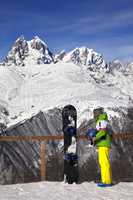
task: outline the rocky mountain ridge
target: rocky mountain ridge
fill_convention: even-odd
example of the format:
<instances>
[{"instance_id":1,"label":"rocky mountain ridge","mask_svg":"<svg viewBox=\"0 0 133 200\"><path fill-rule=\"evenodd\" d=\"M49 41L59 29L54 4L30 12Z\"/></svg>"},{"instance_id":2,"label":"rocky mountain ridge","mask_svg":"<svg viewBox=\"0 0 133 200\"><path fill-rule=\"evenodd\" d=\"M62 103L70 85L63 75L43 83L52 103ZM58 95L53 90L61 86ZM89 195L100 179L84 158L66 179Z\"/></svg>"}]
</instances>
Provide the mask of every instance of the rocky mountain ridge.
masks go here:
<instances>
[{"instance_id":1,"label":"rocky mountain ridge","mask_svg":"<svg viewBox=\"0 0 133 200\"><path fill-rule=\"evenodd\" d=\"M12 65L19 66L24 66L30 64L49 64L52 62L54 62L53 57L53 55L49 49L46 43L41 40L38 36L36 36L30 41L26 41L23 35L16 40L8 54L5 59L3 63L3 64L8 66Z\"/></svg>"}]
</instances>

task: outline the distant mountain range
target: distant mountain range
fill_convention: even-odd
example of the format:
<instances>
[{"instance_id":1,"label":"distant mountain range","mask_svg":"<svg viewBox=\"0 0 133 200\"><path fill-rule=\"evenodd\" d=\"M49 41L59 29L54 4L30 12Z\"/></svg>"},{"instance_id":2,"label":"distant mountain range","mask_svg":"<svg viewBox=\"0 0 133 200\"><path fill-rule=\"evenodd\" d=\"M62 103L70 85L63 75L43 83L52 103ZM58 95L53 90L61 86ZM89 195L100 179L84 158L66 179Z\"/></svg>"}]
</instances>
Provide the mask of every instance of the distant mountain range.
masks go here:
<instances>
[{"instance_id":1,"label":"distant mountain range","mask_svg":"<svg viewBox=\"0 0 133 200\"><path fill-rule=\"evenodd\" d=\"M72 62L79 65L85 65L91 68L95 65L104 68L106 64L102 56L93 50L86 47L76 48L67 54L65 51L60 52L60 53L55 55L49 50L48 45L37 36L36 36L30 41L26 41L24 37L25 36L20 36L14 43L11 49L8 54L4 60L3 64L6 65L11 66L9 65L24 66L30 64L46 64L55 63L60 61L67 62Z\"/></svg>"},{"instance_id":2,"label":"distant mountain range","mask_svg":"<svg viewBox=\"0 0 133 200\"><path fill-rule=\"evenodd\" d=\"M28 41L23 37L25 36L20 36L14 43L10 50L8 54L3 60L3 61L0 65L4 65L9 66L13 65L16 66L27 66L32 64L36 65L45 64L56 63L61 61L65 63L73 63L80 66L87 66L87 68L91 71L95 72L99 71L103 71L103 73L107 72L111 72L112 74L114 70L124 71L122 72L127 73L132 73L133 71L133 67L132 63L129 63L125 65L120 62L122 61L116 60L112 61L114 62L107 63L104 59L102 55L96 52L92 49L90 49L86 47L78 47L69 52L65 52L65 50L64 50L59 53L55 54L51 51L46 43L41 39L37 36L35 36L32 40Z\"/></svg>"},{"instance_id":3,"label":"distant mountain range","mask_svg":"<svg viewBox=\"0 0 133 200\"><path fill-rule=\"evenodd\" d=\"M5 66L21 66L38 65L56 63L60 62L67 63L73 63L79 66L86 67L91 75L97 82L102 81L104 82L104 77L107 72L114 73L115 70L120 71L121 71L126 74L133 73L133 65L132 63L128 63L127 65L122 64L119 60L114 60L113 62L107 63L104 59L102 55L96 52L92 49L90 49L86 47L78 47L69 52L65 52L64 50L59 53L55 54L51 51L46 43L41 39L37 36L35 36L32 40L28 41L23 37L25 36L21 36L15 41L8 54L3 60L3 61L0 65Z\"/></svg>"}]
</instances>

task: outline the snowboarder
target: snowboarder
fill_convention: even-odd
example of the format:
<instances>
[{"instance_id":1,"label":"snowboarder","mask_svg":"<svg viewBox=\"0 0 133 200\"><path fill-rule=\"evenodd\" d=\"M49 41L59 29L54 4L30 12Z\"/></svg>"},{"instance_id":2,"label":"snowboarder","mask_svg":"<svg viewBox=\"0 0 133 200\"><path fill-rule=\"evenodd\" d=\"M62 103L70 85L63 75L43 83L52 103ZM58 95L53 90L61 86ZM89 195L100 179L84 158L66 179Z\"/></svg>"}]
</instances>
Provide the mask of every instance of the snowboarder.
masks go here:
<instances>
[{"instance_id":1,"label":"snowboarder","mask_svg":"<svg viewBox=\"0 0 133 200\"><path fill-rule=\"evenodd\" d=\"M93 141L94 145L98 148L98 160L100 168L101 174L101 183L98 183L98 186L103 187L113 186L112 185L112 175L110 162L109 153L110 155L111 141L111 136L109 133L107 128L108 124L108 118L107 113L105 113L103 108L99 107L99 108L94 109L93 113L96 124L96 128L97 132L95 137L93 137Z\"/></svg>"}]
</instances>

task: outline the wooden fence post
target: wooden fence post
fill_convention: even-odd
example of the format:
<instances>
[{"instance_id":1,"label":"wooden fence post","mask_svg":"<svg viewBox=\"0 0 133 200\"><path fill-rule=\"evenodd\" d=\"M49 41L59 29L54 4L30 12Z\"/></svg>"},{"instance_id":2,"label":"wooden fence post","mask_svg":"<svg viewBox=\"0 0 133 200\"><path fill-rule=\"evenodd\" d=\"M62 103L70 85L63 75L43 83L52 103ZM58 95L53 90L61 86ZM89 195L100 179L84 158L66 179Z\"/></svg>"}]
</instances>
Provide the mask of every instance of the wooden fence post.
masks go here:
<instances>
[{"instance_id":1,"label":"wooden fence post","mask_svg":"<svg viewBox=\"0 0 133 200\"><path fill-rule=\"evenodd\" d=\"M46 142L45 141L41 141L40 154L40 161L41 159L40 167L41 177L41 181L47 180L46 179Z\"/></svg>"}]
</instances>

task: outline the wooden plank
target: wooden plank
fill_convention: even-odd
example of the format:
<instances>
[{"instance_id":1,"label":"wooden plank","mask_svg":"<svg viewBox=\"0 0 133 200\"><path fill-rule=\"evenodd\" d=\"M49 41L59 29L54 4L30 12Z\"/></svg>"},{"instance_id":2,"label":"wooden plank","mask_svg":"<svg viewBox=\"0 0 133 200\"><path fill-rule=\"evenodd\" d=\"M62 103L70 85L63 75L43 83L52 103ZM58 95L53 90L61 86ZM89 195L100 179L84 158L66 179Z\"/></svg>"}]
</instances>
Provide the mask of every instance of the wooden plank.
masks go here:
<instances>
[{"instance_id":1,"label":"wooden plank","mask_svg":"<svg viewBox=\"0 0 133 200\"><path fill-rule=\"evenodd\" d=\"M113 134L113 140L120 139L124 140L127 139L133 139L133 133L121 133L117 134ZM80 135L79 137L78 135L78 140L83 139L81 140L86 140L87 138L87 136L85 135Z\"/></svg>"},{"instance_id":2,"label":"wooden plank","mask_svg":"<svg viewBox=\"0 0 133 200\"><path fill-rule=\"evenodd\" d=\"M57 140L61 140L65 137L62 135L46 135L44 136L0 136L0 141L9 141L7 142L12 141L42 141ZM113 139L133 139L133 133L119 133L117 134L113 134ZM86 135L79 135L77 139L80 140L80 139L85 140L87 139Z\"/></svg>"},{"instance_id":3,"label":"wooden plank","mask_svg":"<svg viewBox=\"0 0 133 200\"><path fill-rule=\"evenodd\" d=\"M113 140L120 139L124 140L129 139L133 139L133 133L120 133L116 134L113 134ZM87 138L87 136L85 135L80 135L80 137L79 135L77 139L80 140L81 139L82 140L86 140Z\"/></svg>"},{"instance_id":4,"label":"wooden plank","mask_svg":"<svg viewBox=\"0 0 133 200\"><path fill-rule=\"evenodd\" d=\"M119 134L113 134L113 140L118 139L123 139L121 140L129 139L133 139L133 133L121 133Z\"/></svg>"},{"instance_id":5,"label":"wooden plank","mask_svg":"<svg viewBox=\"0 0 133 200\"><path fill-rule=\"evenodd\" d=\"M49 135L45 136L0 136L0 141L41 141L56 140L62 140L63 139L63 135Z\"/></svg>"},{"instance_id":6,"label":"wooden plank","mask_svg":"<svg viewBox=\"0 0 133 200\"><path fill-rule=\"evenodd\" d=\"M40 166L41 180L42 181L46 180L46 145L44 141L41 142L40 151L40 159L41 161Z\"/></svg>"}]
</instances>

